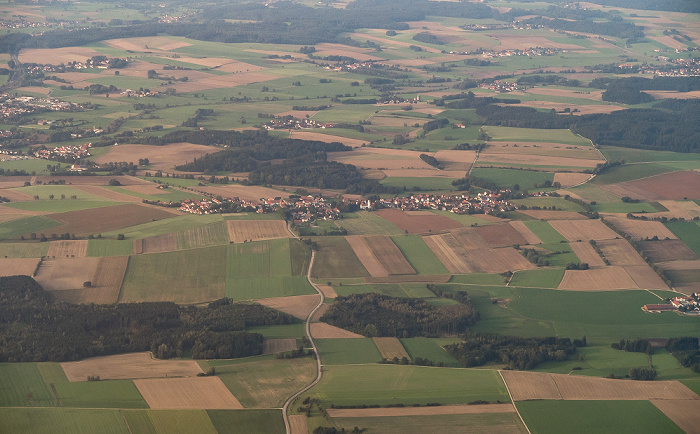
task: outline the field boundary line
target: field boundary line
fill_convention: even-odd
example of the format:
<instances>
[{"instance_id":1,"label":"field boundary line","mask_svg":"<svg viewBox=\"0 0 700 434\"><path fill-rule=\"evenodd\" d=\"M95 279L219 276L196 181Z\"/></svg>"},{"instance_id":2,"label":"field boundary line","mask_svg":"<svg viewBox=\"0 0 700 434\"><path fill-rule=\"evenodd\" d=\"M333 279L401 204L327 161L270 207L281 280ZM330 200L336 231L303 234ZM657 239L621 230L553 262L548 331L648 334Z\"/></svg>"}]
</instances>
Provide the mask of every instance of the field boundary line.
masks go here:
<instances>
[{"instance_id":1,"label":"field boundary line","mask_svg":"<svg viewBox=\"0 0 700 434\"><path fill-rule=\"evenodd\" d=\"M501 378L505 386L511 400L511 401L516 413L520 419L529 434L532 434L528 426L527 426L514 401L508 385L505 379L502 374L502 370L498 370L499 375Z\"/></svg>"}]
</instances>

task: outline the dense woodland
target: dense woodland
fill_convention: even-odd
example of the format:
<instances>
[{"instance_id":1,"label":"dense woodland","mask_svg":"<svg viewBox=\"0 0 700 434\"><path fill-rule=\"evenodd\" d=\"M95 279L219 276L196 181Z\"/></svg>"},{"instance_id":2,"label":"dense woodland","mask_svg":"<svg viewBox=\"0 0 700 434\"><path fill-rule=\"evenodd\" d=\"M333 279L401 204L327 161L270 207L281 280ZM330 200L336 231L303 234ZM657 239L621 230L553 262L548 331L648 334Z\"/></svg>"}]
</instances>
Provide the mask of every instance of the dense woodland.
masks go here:
<instances>
[{"instance_id":1,"label":"dense woodland","mask_svg":"<svg viewBox=\"0 0 700 434\"><path fill-rule=\"evenodd\" d=\"M406 298L396 298L380 294L370 293L368 294L354 294L347 297L338 297L323 316L321 320L335 326L369 337L405 337L453 335L464 332L470 326L476 323L478 315L468 298L459 300L456 304L441 306L435 306L422 299Z\"/></svg>"},{"instance_id":2,"label":"dense woodland","mask_svg":"<svg viewBox=\"0 0 700 434\"><path fill-rule=\"evenodd\" d=\"M700 350L699 339L696 337L684 337L680 338L671 338L665 348L675 357L676 357L682 366L690 368L696 373L700 373Z\"/></svg>"},{"instance_id":3,"label":"dense woodland","mask_svg":"<svg viewBox=\"0 0 700 434\"><path fill-rule=\"evenodd\" d=\"M77 360L89 357L150 350L159 358L175 357L191 351L192 358L234 358L262 354L263 335L244 331L249 326L289 324L296 322L295 317L255 304L232 303L228 298L213 302L206 307L180 306L170 302L126 303L107 305L76 305L57 301L34 280L26 276L0 277L0 362L61 361Z\"/></svg>"}]
</instances>

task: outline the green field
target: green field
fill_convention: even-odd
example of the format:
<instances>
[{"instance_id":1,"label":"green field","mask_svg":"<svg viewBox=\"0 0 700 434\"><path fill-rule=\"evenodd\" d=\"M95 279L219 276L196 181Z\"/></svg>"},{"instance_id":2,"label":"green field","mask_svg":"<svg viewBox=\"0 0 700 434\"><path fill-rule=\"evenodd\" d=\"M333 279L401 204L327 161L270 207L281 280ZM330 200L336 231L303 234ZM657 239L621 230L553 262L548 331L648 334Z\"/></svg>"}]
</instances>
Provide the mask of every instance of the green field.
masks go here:
<instances>
[{"instance_id":1,"label":"green field","mask_svg":"<svg viewBox=\"0 0 700 434\"><path fill-rule=\"evenodd\" d=\"M127 239L136 239L176 232L183 232L189 229L207 224L221 221L223 218L220 214L200 215L187 214L152 222L146 223L139 225L108 232L101 234L106 238L116 238L118 234L124 234Z\"/></svg>"},{"instance_id":2,"label":"green field","mask_svg":"<svg viewBox=\"0 0 700 434\"><path fill-rule=\"evenodd\" d=\"M448 367L460 367L459 362L437 343L435 339L418 337L420 338L405 338L399 339L412 360L419 357L435 362L433 363L443 362Z\"/></svg>"},{"instance_id":3,"label":"green field","mask_svg":"<svg viewBox=\"0 0 700 434\"><path fill-rule=\"evenodd\" d=\"M136 255L130 257L121 292L119 298L119 302L160 301L173 301L177 303L199 303L218 299L223 297L225 293L226 265L226 246L172 252Z\"/></svg>"},{"instance_id":4,"label":"green field","mask_svg":"<svg viewBox=\"0 0 700 434\"><path fill-rule=\"evenodd\" d=\"M566 144L580 146L590 146L590 141L587 139L572 133L567 129L542 129L520 128L496 126L484 126L483 129L487 134L491 136L493 141L537 142L546 142Z\"/></svg>"},{"instance_id":5,"label":"green field","mask_svg":"<svg viewBox=\"0 0 700 434\"><path fill-rule=\"evenodd\" d=\"M665 225L690 248L697 254L700 255L700 226L695 222L669 222Z\"/></svg>"},{"instance_id":6,"label":"green field","mask_svg":"<svg viewBox=\"0 0 700 434\"><path fill-rule=\"evenodd\" d=\"M418 274L427 275L449 274L449 272L430 249L420 236L414 235L404 235L400 236L391 236L392 240L400 250L403 255Z\"/></svg>"},{"instance_id":7,"label":"green field","mask_svg":"<svg viewBox=\"0 0 700 434\"><path fill-rule=\"evenodd\" d=\"M129 240L116 240L94 239L88 241L87 254L88 257L117 256L127 256L133 254L133 241Z\"/></svg>"},{"instance_id":8,"label":"green field","mask_svg":"<svg viewBox=\"0 0 700 434\"><path fill-rule=\"evenodd\" d=\"M686 161L693 160L700 160L700 155L693 153L680 153L664 151L655 151L640 149L625 148L605 146L601 146L600 150L609 161L618 161L623 160L627 163L644 162Z\"/></svg>"},{"instance_id":9,"label":"green field","mask_svg":"<svg viewBox=\"0 0 700 434\"><path fill-rule=\"evenodd\" d=\"M112 380L108 381L97 381L63 382L54 384L60 400L61 406L66 407L95 408L149 408L145 401L134 384L131 380Z\"/></svg>"},{"instance_id":10,"label":"green field","mask_svg":"<svg viewBox=\"0 0 700 434\"><path fill-rule=\"evenodd\" d=\"M244 300L310 294L314 294L315 290L310 285L305 275L293 275L290 245L289 239L272 240L230 245L226 248L227 253L226 264L226 295L236 300ZM302 271L299 267L295 267L298 271Z\"/></svg>"},{"instance_id":11,"label":"green field","mask_svg":"<svg viewBox=\"0 0 700 434\"><path fill-rule=\"evenodd\" d=\"M452 433L501 432L520 433L524 434L528 432L518 417L515 413L495 413L491 414L436 415L426 416L375 417L332 418L335 424L349 432L356 427L362 427L367 429L367 433L398 434L420 434L429 432Z\"/></svg>"},{"instance_id":12,"label":"green field","mask_svg":"<svg viewBox=\"0 0 700 434\"><path fill-rule=\"evenodd\" d=\"M516 404L519 411L525 422L532 433L600 433L682 433L684 432L652 404L648 401L580 401L543 400L539 401L521 401Z\"/></svg>"},{"instance_id":13,"label":"green field","mask_svg":"<svg viewBox=\"0 0 700 434\"><path fill-rule=\"evenodd\" d=\"M150 410L148 413L153 426L157 433L182 432L194 432L202 434L217 434L217 431L209 417L206 410Z\"/></svg>"},{"instance_id":14,"label":"green field","mask_svg":"<svg viewBox=\"0 0 700 434\"><path fill-rule=\"evenodd\" d=\"M131 434L119 410L89 409L47 408L32 409L28 408L16 408L12 409L0 408L0 432L15 433L58 434L84 433Z\"/></svg>"},{"instance_id":15,"label":"green field","mask_svg":"<svg viewBox=\"0 0 700 434\"><path fill-rule=\"evenodd\" d=\"M576 350L578 355L565 362L547 362L535 367L535 371L574 375L579 375L601 377L607 376L611 373L620 377L624 377L628 374L630 367L639 366L648 366L648 354L642 353L628 352L612 349L609 344L604 340L599 343L590 343L585 347L580 347ZM681 367L676 360L674 369ZM659 376L663 375L662 371L658 370ZM573 370L573 368L582 368L579 370Z\"/></svg>"},{"instance_id":16,"label":"green field","mask_svg":"<svg viewBox=\"0 0 700 434\"><path fill-rule=\"evenodd\" d=\"M361 211L355 213L343 214L343 218L336 221L336 225L347 230L348 235L371 235L375 234L386 235L398 235L404 233L398 227L374 213L366 211Z\"/></svg>"},{"instance_id":17,"label":"green field","mask_svg":"<svg viewBox=\"0 0 700 434\"><path fill-rule=\"evenodd\" d=\"M63 200L57 198L53 200L41 200L26 202L19 202L8 205L13 208L28 211L54 212L56 213L74 211L95 208L107 207L121 204L122 203L112 201L84 200L80 199L76 200L67 199Z\"/></svg>"},{"instance_id":18,"label":"green field","mask_svg":"<svg viewBox=\"0 0 700 434\"><path fill-rule=\"evenodd\" d=\"M317 339L316 342L323 365L364 364L378 363L382 358L381 354L371 338L355 338L351 339Z\"/></svg>"},{"instance_id":19,"label":"green field","mask_svg":"<svg viewBox=\"0 0 700 434\"><path fill-rule=\"evenodd\" d=\"M56 398L44 380L40 372L35 363L4 363L0 365L0 407L48 407L58 405Z\"/></svg>"},{"instance_id":20,"label":"green field","mask_svg":"<svg viewBox=\"0 0 700 434\"><path fill-rule=\"evenodd\" d=\"M527 287L550 288L557 288L563 277L565 270L563 269L538 269L534 270L530 270L516 271L508 285L516 287Z\"/></svg>"},{"instance_id":21,"label":"green field","mask_svg":"<svg viewBox=\"0 0 700 434\"><path fill-rule=\"evenodd\" d=\"M534 206L538 206L542 208L549 208L559 210L578 212L585 211L581 205L567 200L561 197L532 197L534 198L529 198L513 200L512 203L517 206L524 205L530 208Z\"/></svg>"},{"instance_id":22,"label":"green field","mask_svg":"<svg viewBox=\"0 0 700 434\"><path fill-rule=\"evenodd\" d=\"M0 243L0 258L4 257L11 258L38 258L46 255L48 252L49 243L43 242L45 243Z\"/></svg>"},{"instance_id":23,"label":"green field","mask_svg":"<svg viewBox=\"0 0 700 434\"><path fill-rule=\"evenodd\" d=\"M326 366L321 381L308 392L302 394L300 398L310 396L320 399L326 408L329 404L344 405L352 405L373 404L384 405L402 403L406 405L438 402L444 405L466 403L477 400L509 402L509 397L504 384L498 373L494 370L439 368L393 365L382 365L350 366Z\"/></svg>"},{"instance_id":24,"label":"green field","mask_svg":"<svg viewBox=\"0 0 700 434\"><path fill-rule=\"evenodd\" d=\"M555 267L564 266L570 262L579 263L579 259L573 251L568 243L553 243L551 244L541 244L537 246L554 253L546 258L550 264L550 265Z\"/></svg>"},{"instance_id":25,"label":"green field","mask_svg":"<svg viewBox=\"0 0 700 434\"><path fill-rule=\"evenodd\" d=\"M348 242L342 237L317 237L312 240L317 243L319 247L311 273L314 278L347 277L368 277L369 274L357 257Z\"/></svg>"},{"instance_id":26,"label":"green field","mask_svg":"<svg viewBox=\"0 0 700 434\"><path fill-rule=\"evenodd\" d=\"M299 321L298 323L286 325L261 326L247 327L246 331L253 333L259 333L268 338L299 338L305 334L305 324Z\"/></svg>"},{"instance_id":27,"label":"green field","mask_svg":"<svg viewBox=\"0 0 700 434\"><path fill-rule=\"evenodd\" d=\"M627 164L615 167L608 170L604 173L596 176L591 182L593 184L608 184L629 181L678 170L674 165L661 163L641 163L639 164Z\"/></svg>"},{"instance_id":28,"label":"green field","mask_svg":"<svg viewBox=\"0 0 700 434\"><path fill-rule=\"evenodd\" d=\"M454 275L450 278L449 283L454 283L472 285L504 285L504 277L498 274L478 273L471 273L473 274L458 275Z\"/></svg>"},{"instance_id":29,"label":"green field","mask_svg":"<svg viewBox=\"0 0 700 434\"><path fill-rule=\"evenodd\" d=\"M381 184L387 187L391 187L404 188L411 191L414 187L419 188L423 191L453 191L457 189L451 184L454 179L448 178L440 178L436 177L432 178L422 177L388 177L380 181Z\"/></svg>"},{"instance_id":30,"label":"green field","mask_svg":"<svg viewBox=\"0 0 700 434\"><path fill-rule=\"evenodd\" d=\"M21 235L31 233L35 233L39 234L43 231L60 225L60 223L48 217L42 216L32 216L30 217L26 217L0 224L0 239L6 239L18 237Z\"/></svg>"},{"instance_id":31,"label":"green field","mask_svg":"<svg viewBox=\"0 0 700 434\"><path fill-rule=\"evenodd\" d=\"M186 249L228 244L229 242L229 236L226 224L224 221L217 222L192 228L185 231L177 233L177 241L178 249Z\"/></svg>"},{"instance_id":32,"label":"green field","mask_svg":"<svg viewBox=\"0 0 700 434\"><path fill-rule=\"evenodd\" d=\"M644 202L636 203L626 203L621 201L613 203L598 203L590 207L595 211L603 213L619 213L624 214L632 212L656 212L660 210L651 203Z\"/></svg>"},{"instance_id":33,"label":"green field","mask_svg":"<svg viewBox=\"0 0 700 434\"><path fill-rule=\"evenodd\" d=\"M220 434L235 434L239 433L262 434L281 434L285 432L284 422L282 416L282 412L278 410L207 410L208 415L216 430Z\"/></svg>"},{"instance_id":34,"label":"green field","mask_svg":"<svg viewBox=\"0 0 700 434\"><path fill-rule=\"evenodd\" d=\"M477 167L472 170L472 175L479 178L482 178L495 183L499 188L511 188L517 183L521 190L536 190L535 185L540 185L547 181L553 181L554 177L553 173L545 172L539 172L528 170L489 168Z\"/></svg>"}]
</instances>

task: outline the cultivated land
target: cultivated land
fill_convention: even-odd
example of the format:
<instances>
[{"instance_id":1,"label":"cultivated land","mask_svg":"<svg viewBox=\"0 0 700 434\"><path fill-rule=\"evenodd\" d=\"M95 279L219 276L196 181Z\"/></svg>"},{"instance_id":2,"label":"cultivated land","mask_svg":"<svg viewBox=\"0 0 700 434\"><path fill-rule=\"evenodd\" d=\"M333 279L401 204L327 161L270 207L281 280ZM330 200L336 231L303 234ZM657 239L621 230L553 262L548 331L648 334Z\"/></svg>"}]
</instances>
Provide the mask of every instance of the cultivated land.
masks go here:
<instances>
[{"instance_id":1,"label":"cultivated land","mask_svg":"<svg viewBox=\"0 0 700 434\"><path fill-rule=\"evenodd\" d=\"M139 379L133 381L151 409L239 409L243 408L236 398L231 394L218 377L191 377L185 378Z\"/></svg>"},{"instance_id":2,"label":"cultivated land","mask_svg":"<svg viewBox=\"0 0 700 434\"><path fill-rule=\"evenodd\" d=\"M230 240L234 243L238 243L277 238L287 238L292 236L287 228L286 222L273 220L268 221L266 220L259 221L255 220L244 220L240 221L232 220L227 220L227 224Z\"/></svg>"},{"instance_id":3,"label":"cultivated land","mask_svg":"<svg viewBox=\"0 0 700 434\"><path fill-rule=\"evenodd\" d=\"M158 378L173 377L191 377L203 371L195 361L175 360L159 360L154 358L150 352L144 352L91 358L80 361L62 363L61 367L69 381L87 381L87 376L100 376L101 380L116 379Z\"/></svg>"}]
</instances>

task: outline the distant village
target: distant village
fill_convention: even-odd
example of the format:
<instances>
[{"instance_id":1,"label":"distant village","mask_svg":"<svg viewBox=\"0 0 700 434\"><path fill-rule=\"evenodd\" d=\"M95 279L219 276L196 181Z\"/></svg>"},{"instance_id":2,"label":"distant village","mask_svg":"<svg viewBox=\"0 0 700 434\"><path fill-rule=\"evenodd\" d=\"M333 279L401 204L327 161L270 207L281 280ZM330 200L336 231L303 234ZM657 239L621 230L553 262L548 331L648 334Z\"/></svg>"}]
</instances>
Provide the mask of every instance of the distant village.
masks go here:
<instances>
[{"instance_id":1,"label":"distant village","mask_svg":"<svg viewBox=\"0 0 700 434\"><path fill-rule=\"evenodd\" d=\"M37 158L52 160L58 159L64 161L76 161L81 158L85 158L90 156L89 150L92 146L92 142L80 145L70 145L51 148L40 149L33 152L34 156Z\"/></svg>"},{"instance_id":2,"label":"distant village","mask_svg":"<svg viewBox=\"0 0 700 434\"><path fill-rule=\"evenodd\" d=\"M669 303L663 304L647 304L642 307L643 312L658 313L665 311L676 311L698 315L700 315L700 292L696 292L689 296L681 296L675 297L669 300Z\"/></svg>"},{"instance_id":3,"label":"distant village","mask_svg":"<svg viewBox=\"0 0 700 434\"><path fill-rule=\"evenodd\" d=\"M54 98L38 98L27 96L14 97L6 93L0 94L0 118L7 119L19 116L46 111L71 111L84 109L83 105L64 101Z\"/></svg>"}]
</instances>

